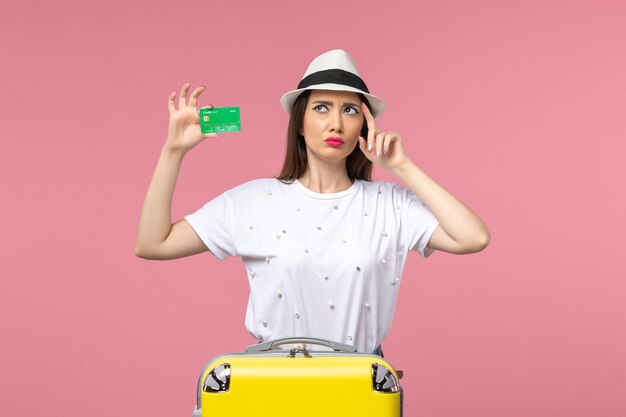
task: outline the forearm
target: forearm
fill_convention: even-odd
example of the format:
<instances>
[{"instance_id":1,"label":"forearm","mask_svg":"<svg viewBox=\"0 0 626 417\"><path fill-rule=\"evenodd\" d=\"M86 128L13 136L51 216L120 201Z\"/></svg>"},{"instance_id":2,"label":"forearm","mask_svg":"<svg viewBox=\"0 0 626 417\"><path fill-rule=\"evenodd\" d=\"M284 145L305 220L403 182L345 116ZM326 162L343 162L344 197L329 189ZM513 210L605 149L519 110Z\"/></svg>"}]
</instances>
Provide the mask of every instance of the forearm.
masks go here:
<instances>
[{"instance_id":1,"label":"forearm","mask_svg":"<svg viewBox=\"0 0 626 417\"><path fill-rule=\"evenodd\" d=\"M472 247L485 245L489 240L489 233L487 227L475 213L451 193L433 180L422 170L408 159L403 165L391 171L396 177L410 188L426 205L436 217L444 231L461 246Z\"/></svg>"},{"instance_id":2,"label":"forearm","mask_svg":"<svg viewBox=\"0 0 626 417\"><path fill-rule=\"evenodd\" d=\"M149 248L157 246L163 242L167 237L171 229L171 211L172 201L176 183L184 155L184 152L175 152L169 151L163 148L145 198L141 213L138 229L136 248L136 252L140 252L142 248Z\"/></svg>"}]
</instances>

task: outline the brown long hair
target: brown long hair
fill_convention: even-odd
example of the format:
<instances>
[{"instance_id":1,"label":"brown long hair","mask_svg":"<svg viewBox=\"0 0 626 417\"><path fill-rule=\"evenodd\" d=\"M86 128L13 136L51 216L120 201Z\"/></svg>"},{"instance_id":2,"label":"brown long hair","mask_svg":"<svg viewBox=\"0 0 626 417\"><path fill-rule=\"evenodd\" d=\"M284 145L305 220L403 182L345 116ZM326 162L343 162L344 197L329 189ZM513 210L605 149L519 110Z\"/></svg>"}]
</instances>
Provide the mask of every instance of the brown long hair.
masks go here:
<instances>
[{"instance_id":1,"label":"brown long hair","mask_svg":"<svg viewBox=\"0 0 626 417\"><path fill-rule=\"evenodd\" d=\"M292 108L287 133L287 145L284 162L280 174L276 178L281 181L287 183L291 183L303 175L307 167L308 163L306 146L304 138L300 133L303 123L303 119L311 90L306 90L297 98ZM371 177L373 165L371 161L364 156L357 142L357 145L351 154L347 156L346 163L347 174L352 183L356 179L371 181ZM367 138L368 129L364 120L361 132L361 136ZM367 99L362 94L358 95L371 111L371 107Z\"/></svg>"}]
</instances>

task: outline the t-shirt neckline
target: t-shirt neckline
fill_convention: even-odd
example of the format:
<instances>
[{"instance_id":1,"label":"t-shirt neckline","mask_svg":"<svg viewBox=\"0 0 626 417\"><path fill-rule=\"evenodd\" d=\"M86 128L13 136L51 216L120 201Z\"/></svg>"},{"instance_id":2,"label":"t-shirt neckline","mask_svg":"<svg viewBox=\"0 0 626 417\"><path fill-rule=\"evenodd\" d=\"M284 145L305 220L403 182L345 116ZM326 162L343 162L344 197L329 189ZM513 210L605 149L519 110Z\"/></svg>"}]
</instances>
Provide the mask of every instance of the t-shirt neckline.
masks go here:
<instances>
[{"instance_id":1,"label":"t-shirt neckline","mask_svg":"<svg viewBox=\"0 0 626 417\"><path fill-rule=\"evenodd\" d=\"M315 192L311 190L306 187L296 179L294 183L302 192L311 197L319 199L334 199L342 197L351 193L359 186L361 180L355 179L354 183L346 190L335 193L321 193Z\"/></svg>"}]
</instances>

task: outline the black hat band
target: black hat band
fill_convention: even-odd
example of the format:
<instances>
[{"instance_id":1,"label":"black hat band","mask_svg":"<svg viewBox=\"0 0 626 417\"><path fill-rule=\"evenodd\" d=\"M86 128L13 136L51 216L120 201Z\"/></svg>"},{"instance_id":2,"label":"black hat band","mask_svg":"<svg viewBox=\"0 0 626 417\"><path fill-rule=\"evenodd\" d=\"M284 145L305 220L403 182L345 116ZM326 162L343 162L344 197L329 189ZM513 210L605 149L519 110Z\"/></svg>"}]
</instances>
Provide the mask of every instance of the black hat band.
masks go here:
<instances>
[{"instance_id":1,"label":"black hat band","mask_svg":"<svg viewBox=\"0 0 626 417\"><path fill-rule=\"evenodd\" d=\"M315 85L331 83L344 85L358 89L369 94L369 90L363 80L359 76L347 71L339 69L330 69L312 73L301 80L296 89L306 88L310 86Z\"/></svg>"}]
</instances>

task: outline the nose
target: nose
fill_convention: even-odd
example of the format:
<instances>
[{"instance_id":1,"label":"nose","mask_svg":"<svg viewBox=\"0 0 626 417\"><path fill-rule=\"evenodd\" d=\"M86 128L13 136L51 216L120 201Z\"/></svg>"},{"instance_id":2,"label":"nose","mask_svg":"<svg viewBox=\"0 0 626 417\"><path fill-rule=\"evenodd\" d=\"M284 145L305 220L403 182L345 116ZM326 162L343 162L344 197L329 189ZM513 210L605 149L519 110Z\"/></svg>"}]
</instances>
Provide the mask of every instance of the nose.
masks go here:
<instances>
[{"instance_id":1,"label":"nose","mask_svg":"<svg viewBox=\"0 0 626 417\"><path fill-rule=\"evenodd\" d=\"M340 109L338 108L332 112L332 116L329 121L330 125L330 131L333 132L342 133L343 131L343 115Z\"/></svg>"}]
</instances>

